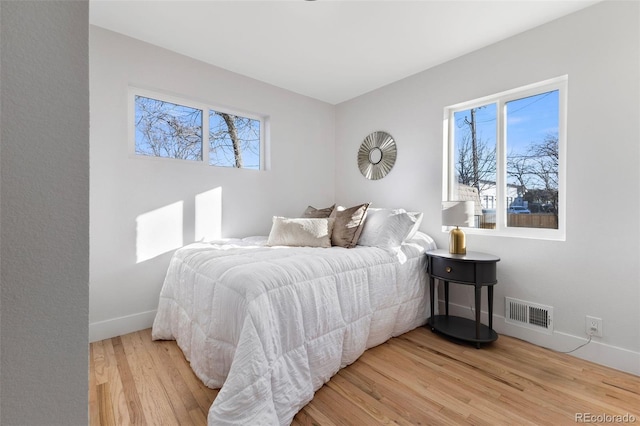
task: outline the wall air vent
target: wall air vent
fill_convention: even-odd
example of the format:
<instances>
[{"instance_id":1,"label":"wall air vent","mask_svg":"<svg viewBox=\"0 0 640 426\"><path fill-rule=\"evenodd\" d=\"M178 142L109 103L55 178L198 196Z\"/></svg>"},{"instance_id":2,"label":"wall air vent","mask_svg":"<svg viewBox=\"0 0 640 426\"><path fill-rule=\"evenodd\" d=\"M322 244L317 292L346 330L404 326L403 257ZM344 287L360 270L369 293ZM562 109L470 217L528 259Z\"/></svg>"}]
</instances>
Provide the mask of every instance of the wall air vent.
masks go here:
<instances>
[{"instance_id":1,"label":"wall air vent","mask_svg":"<svg viewBox=\"0 0 640 426\"><path fill-rule=\"evenodd\" d=\"M553 330L553 307L525 301L507 297L505 299L505 322L538 331L548 334L552 334Z\"/></svg>"}]
</instances>

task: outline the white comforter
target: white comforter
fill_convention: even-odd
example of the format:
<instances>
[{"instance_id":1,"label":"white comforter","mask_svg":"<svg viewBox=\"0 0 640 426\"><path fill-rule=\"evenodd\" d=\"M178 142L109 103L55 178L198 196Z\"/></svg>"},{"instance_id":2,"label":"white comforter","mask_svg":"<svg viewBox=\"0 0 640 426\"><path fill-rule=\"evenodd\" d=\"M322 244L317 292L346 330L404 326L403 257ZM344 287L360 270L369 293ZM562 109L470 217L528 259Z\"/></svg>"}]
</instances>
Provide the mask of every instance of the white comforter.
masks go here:
<instances>
[{"instance_id":1,"label":"white comforter","mask_svg":"<svg viewBox=\"0 0 640 426\"><path fill-rule=\"evenodd\" d=\"M419 232L396 253L372 247L340 248L266 247L264 237L191 244L177 251L170 262L152 332L154 339L175 339L197 375L208 387L221 389L209 411L208 425L230 424L245 425L288 425L299 410L311 400L315 392L341 368L353 362L367 349L424 324L428 316L428 296L423 251L436 248L432 239Z\"/></svg>"}]
</instances>

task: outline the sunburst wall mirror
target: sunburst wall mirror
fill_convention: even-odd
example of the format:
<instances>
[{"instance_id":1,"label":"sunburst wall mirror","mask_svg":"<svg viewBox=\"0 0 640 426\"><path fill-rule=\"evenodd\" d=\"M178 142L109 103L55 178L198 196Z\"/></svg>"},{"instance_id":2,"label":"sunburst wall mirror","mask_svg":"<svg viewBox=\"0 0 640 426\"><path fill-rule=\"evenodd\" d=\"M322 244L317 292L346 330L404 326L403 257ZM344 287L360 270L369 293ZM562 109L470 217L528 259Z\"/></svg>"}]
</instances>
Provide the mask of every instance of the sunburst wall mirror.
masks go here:
<instances>
[{"instance_id":1,"label":"sunburst wall mirror","mask_svg":"<svg viewBox=\"0 0 640 426\"><path fill-rule=\"evenodd\" d=\"M372 180L377 180L386 176L395 164L397 154L397 150L395 141L391 135L382 131L376 131L365 137L359 148L357 157L358 167L365 178Z\"/></svg>"}]
</instances>

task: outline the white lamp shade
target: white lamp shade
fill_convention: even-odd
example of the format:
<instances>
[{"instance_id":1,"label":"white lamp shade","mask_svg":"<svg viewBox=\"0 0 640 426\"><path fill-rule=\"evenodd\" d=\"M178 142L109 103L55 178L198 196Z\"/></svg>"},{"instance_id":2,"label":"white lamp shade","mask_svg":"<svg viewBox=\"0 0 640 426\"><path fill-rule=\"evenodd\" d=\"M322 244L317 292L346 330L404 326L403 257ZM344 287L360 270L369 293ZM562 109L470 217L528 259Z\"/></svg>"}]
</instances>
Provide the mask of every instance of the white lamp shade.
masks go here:
<instances>
[{"instance_id":1,"label":"white lamp shade","mask_svg":"<svg viewBox=\"0 0 640 426\"><path fill-rule=\"evenodd\" d=\"M445 226L473 227L474 225L475 201L445 201L442 205L442 225Z\"/></svg>"}]
</instances>

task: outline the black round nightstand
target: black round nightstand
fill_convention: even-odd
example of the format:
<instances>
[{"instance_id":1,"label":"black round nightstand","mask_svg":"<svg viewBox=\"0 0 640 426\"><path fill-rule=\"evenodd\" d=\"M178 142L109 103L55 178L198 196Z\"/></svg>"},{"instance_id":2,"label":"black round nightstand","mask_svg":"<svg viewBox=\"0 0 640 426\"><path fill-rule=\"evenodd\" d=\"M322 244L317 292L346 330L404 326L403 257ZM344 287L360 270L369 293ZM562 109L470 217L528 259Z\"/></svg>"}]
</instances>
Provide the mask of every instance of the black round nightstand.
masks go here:
<instances>
[{"instance_id":1,"label":"black round nightstand","mask_svg":"<svg viewBox=\"0 0 640 426\"><path fill-rule=\"evenodd\" d=\"M432 330L460 340L476 343L476 347L480 348L481 343L488 343L496 340L498 336L492 327L493 305L493 286L497 283L496 274L496 263L501 259L491 254L470 251L463 255L452 254L447 250L440 249L426 252L427 260L427 271L429 275L429 282L431 315L427 323ZM449 282L459 284L475 286L475 321L460 317L449 315ZM435 279L443 281L445 294L445 315L434 315L435 301ZM481 323L481 290L483 286L487 286L488 304L488 326Z\"/></svg>"}]
</instances>

